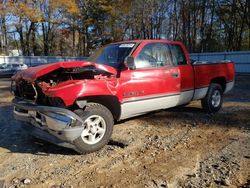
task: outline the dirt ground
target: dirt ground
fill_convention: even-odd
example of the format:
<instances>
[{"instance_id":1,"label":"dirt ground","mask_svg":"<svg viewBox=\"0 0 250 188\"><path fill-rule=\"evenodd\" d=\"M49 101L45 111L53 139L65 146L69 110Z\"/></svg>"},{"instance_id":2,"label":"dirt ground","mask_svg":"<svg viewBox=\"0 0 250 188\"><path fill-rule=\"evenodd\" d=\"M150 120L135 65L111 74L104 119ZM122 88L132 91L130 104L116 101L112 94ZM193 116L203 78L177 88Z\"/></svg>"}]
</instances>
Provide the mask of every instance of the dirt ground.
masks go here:
<instances>
[{"instance_id":1,"label":"dirt ground","mask_svg":"<svg viewBox=\"0 0 250 188\"><path fill-rule=\"evenodd\" d=\"M235 89L225 96L225 100L222 111L214 115L205 114L201 109L199 100L185 107L166 110L152 113L120 122L115 126L111 142L100 151L86 155L80 155L69 149L63 148L34 138L23 131L18 123L12 117L11 96L8 91L9 79L1 79L0 84L0 187L70 187L171 187L250 187L250 75L237 76Z\"/></svg>"}]
</instances>

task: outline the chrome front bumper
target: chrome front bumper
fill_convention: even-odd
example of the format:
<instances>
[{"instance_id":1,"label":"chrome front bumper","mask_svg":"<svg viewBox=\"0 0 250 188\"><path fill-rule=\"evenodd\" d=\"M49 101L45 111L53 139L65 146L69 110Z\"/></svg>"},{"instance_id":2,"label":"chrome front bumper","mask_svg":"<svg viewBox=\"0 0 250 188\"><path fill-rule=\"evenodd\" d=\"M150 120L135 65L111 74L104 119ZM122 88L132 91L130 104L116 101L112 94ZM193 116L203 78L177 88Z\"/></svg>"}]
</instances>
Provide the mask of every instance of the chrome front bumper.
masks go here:
<instances>
[{"instance_id":1,"label":"chrome front bumper","mask_svg":"<svg viewBox=\"0 0 250 188\"><path fill-rule=\"evenodd\" d=\"M83 123L82 119L76 114L69 110L62 108L47 106L37 105L32 102L16 98L12 100L14 107L14 118L19 121L23 122L24 126L22 127L25 129L25 127L30 131L30 126L25 126L25 125L29 124L33 126L31 133L38 132L33 130L38 129L39 135L33 135L41 137L41 133L46 134L46 139L49 134L61 140L72 144L74 140L80 136L83 129L82 125ZM77 122L77 126L75 126Z\"/></svg>"}]
</instances>

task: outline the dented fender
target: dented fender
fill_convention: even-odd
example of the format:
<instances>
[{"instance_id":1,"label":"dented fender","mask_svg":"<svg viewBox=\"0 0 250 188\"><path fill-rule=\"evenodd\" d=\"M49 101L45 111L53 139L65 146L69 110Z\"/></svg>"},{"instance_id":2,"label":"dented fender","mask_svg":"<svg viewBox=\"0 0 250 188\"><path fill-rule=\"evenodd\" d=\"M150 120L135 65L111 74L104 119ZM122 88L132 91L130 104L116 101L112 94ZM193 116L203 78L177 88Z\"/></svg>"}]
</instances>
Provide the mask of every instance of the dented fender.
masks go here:
<instances>
[{"instance_id":1,"label":"dented fender","mask_svg":"<svg viewBox=\"0 0 250 188\"><path fill-rule=\"evenodd\" d=\"M116 90L115 86L116 84L115 77L114 79L108 80L71 80L60 83L57 85L43 90L44 94L50 97L59 97L63 100L65 105L68 106L74 104L76 99L78 98L82 98L86 96L107 95L114 95L116 94Z\"/></svg>"}]
</instances>

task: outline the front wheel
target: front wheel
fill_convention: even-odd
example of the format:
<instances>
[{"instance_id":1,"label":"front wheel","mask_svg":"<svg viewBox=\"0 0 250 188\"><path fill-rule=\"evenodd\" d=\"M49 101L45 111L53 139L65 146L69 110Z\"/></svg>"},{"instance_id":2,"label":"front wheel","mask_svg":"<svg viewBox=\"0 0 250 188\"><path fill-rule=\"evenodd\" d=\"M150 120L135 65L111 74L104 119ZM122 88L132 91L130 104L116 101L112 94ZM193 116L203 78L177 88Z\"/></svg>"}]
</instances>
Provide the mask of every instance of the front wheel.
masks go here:
<instances>
[{"instance_id":1,"label":"front wheel","mask_svg":"<svg viewBox=\"0 0 250 188\"><path fill-rule=\"evenodd\" d=\"M212 83L209 87L208 91L205 97L205 98L202 99L201 102L203 109L208 113L215 113L219 111L222 105L223 101L223 91L221 85L214 83Z\"/></svg>"},{"instance_id":2,"label":"front wheel","mask_svg":"<svg viewBox=\"0 0 250 188\"><path fill-rule=\"evenodd\" d=\"M79 137L73 142L79 152L84 154L96 151L100 149L108 143L112 134L114 121L111 112L104 106L100 104L96 103L88 103L85 109L86 110L79 109L75 111L76 115L77 113L79 117L81 117L84 122L82 126L84 127L83 131L81 133L80 137Z\"/></svg>"}]
</instances>

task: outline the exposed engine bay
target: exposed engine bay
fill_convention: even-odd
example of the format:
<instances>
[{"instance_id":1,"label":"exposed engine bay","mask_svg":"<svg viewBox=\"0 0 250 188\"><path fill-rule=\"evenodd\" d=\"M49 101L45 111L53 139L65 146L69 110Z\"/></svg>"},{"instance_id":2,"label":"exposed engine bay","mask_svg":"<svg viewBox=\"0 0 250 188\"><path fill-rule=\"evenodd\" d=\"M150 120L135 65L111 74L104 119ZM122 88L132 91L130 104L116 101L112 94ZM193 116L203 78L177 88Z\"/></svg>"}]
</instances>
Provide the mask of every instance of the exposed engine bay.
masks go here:
<instances>
[{"instance_id":1,"label":"exposed engine bay","mask_svg":"<svg viewBox=\"0 0 250 188\"><path fill-rule=\"evenodd\" d=\"M89 66L85 67L67 68L60 68L50 73L38 78L36 81L36 84L39 84L44 82L50 85L47 86L54 86L62 82L69 80L73 80L92 79L97 79L106 78L110 76L111 74L107 72L100 70L93 66Z\"/></svg>"},{"instance_id":2,"label":"exposed engine bay","mask_svg":"<svg viewBox=\"0 0 250 188\"><path fill-rule=\"evenodd\" d=\"M59 68L40 77L39 77L32 83L23 79L19 80L15 83L12 83L12 91L14 92L15 96L26 99L34 101L38 104L46 105L59 106L63 106L63 101L59 98L46 96L43 92L43 90L46 90L59 84L60 83L71 80L75 80L96 79L105 79L109 78L112 74L103 70L98 69L94 66L82 66L84 67L64 68Z\"/></svg>"}]
</instances>

